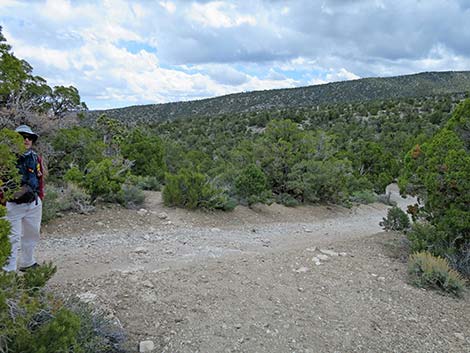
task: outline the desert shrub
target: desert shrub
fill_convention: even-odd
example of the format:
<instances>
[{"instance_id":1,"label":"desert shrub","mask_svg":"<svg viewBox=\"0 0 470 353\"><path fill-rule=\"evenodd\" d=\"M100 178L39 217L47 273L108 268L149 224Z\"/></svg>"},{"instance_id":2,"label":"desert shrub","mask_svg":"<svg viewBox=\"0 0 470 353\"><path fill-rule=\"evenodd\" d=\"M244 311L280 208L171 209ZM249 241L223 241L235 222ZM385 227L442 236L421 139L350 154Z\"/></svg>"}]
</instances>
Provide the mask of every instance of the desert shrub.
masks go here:
<instances>
[{"instance_id":1,"label":"desert shrub","mask_svg":"<svg viewBox=\"0 0 470 353\"><path fill-rule=\"evenodd\" d=\"M77 185L72 183L66 183L63 187L59 187L52 184L47 184L43 208L42 221L46 223L58 217L62 212L71 211L87 214L94 211L95 207L92 205L90 196L84 189Z\"/></svg>"},{"instance_id":2,"label":"desert shrub","mask_svg":"<svg viewBox=\"0 0 470 353\"><path fill-rule=\"evenodd\" d=\"M121 152L124 158L133 161L132 170L133 174L144 176L153 176L161 180L163 179L166 168L163 156L163 145L161 140L158 136L146 134L141 129L135 129L122 141L121 148Z\"/></svg>"},{"instance_id":3,"label":"desert shrub","mask_svg":"<svg viewBox=\"0 0 470 353\"><path fill-rule=\"evenodd\" d=\"M353 202L364 204L369 204L377 201L378 199L377 195L373 192L369 190L364 190L362 191L356 191L352 193L350 197L350 201Z\"/></svg>"},{"instance_id":4,"label":"desert shrub","mask_svg":"<svg viewBox=\"0 0 470 353\"><path fill-rule=\"evenodd\" d=\"M144 190L160 191L162 189L162 185L160 180L156 177L152 176L142 176L130 175L128 178L128 182L138 187L139 189Z\"/></svg>"},{"instance_id":5,"label":"desert shrub","mask_svg":"<svg viewBox=\"0 0 470 353\"><path fill-rule=\"evenodd\" d=\"M444 256L451 251L452 245L446 233L440 230L430 223L422 221L423 222L415 222L407 234L407 237L410 242L411 251L416 252L427 251L437 256Z\"/></svg>"},{"instance_id":6,"label":"desert shrub","mask_svg":"<svg viewBox=\"0 0 470 353\"><path fill-rule=\"evenodd\" d=\"M426 288L439 289L459 297L465 289L465 282L458 272L450 268L448 261L441 257L437 257L428 252L419 252L410 255L408 267L408 274L409 272L411 282L418 287Z\"/></svg>"},{"instance_id":7,"label":"desert shrub","mask_svg":"<svg viewBox=\"0 0 470 353\"><path fill-rule=\"evenodd\" d=\"M282 193L278 195L275 195L275 201L278 203L288 207L294 207L300 205L300 201L295 198L291 195L287 193Z\"/></svg>"},{"instance_id":8,"label":"desert shrub","mask_svg":"<svg viewBox=\"0 0 470 353\"><path fill-rule=\"evenodd\" d=\"M320 161L310 160L302 161L293 166L291 173L288 174L287 188L294 197L310 203L324 202L343 203L349 199L349 189L348 187L350 179L353 178L351 166L348 160L333 160Z\"/></svg>"},{"instance_id":9,"label":"desert shrub","mask_svg":"<svg viewBox=\"0 0 470 353\"><path fill-rule=\"evenodd\" d=\"M167 173L165 177L166 182L162 195L165 206L177 206L192 209L198 208L213 209L225 209L228 205L229 198L220 190L214 188L207 180L206 176L200 173L187 169L183 169L177 174L171 174Z\"/></svg>"},{"instance_id":10,"label":"desert shrub","mask_svg":"<svg viewBox=\"0 0 470 353\"><path fill-rule=\"evenodd\" d=\"M270 196L270 192L267 186L267 179L265 175L261 169L255 165L252 164L247 167L243 169L236 179L235 182L235 187L237 194L242 202L243 203L247 203L249 205L259 202L265 202Z\"/></svg>"},{"instance_id":11,"label":"desert shrub","mask_svg":"<svg viewBox=\"0 0 470 353\"><path fill-rule=\"evenodd\" d=\"M96 132L88 128L78 127L74 127L70 129L61 129L52 141L52 145L56 152L56 153L51 159L51 173L57 176L61 176L68 169L70 165L76 165L82 171L88 163L93 160L97 162L102 161L105 146Z\"/></svg>"},{"instance_id":12,"label":"desert shrub","mask_svg":"<svg viewBox=\"0 0 470 353\"><path fill-rule=\"evenodd\" d=\"M126 183L122 185L122 192L119 194L121 198L117 201L126 208L135 208L143 204L145 200L145 196L144 192L140 188L135 185L130 184Z\"/></svg>"},{"instance_id":13,"label":"desert shrub","mask_svg":"<svg viewBox=\"0 0 470 353\"><path fill-rule=\"evenodd\" d=\"M401 231L405 231L409 229L410 225L410 221L408 215L402 210L398 207L393 207L387 211L387 215L380 223L384 230Z\"/></svg>"},{"instance_id":14,"label":"desert shrub","mask_svg":"<svg viewBox=\"0 0 470 353\"><path fill-rule=\"evenodd\" d=\"M65 306L80 319L80 325L76 339L83 353L122 353L129 352L126 347L126 336L121 326L116 322L110 319L102 312L93 307L89 304L74 299L66 301Z\"/></svg>"},{"instance_id":15,"label":"desert shrub","mask_svg":"<svg viewBox=\"0 0 470 353\"><path fill-rule=\"evenodd\" d=\"M114 201L121 198L122 189L122 185L126 179L127 168L123 166L122 161L108 159L104 159L97 163L94 160L87 164L86 171L82 184L90 195L93 201L98 197L100 197L105 201L113 202Z\"/></svg>"}]
</instances>

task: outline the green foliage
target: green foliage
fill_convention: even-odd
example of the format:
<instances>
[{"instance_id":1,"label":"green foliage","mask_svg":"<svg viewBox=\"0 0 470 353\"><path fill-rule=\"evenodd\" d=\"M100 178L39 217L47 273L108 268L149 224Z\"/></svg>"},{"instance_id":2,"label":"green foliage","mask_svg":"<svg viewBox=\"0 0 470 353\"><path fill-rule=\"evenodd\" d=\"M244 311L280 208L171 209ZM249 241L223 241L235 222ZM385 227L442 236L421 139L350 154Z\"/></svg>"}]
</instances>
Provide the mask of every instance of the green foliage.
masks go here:
<instances>
[{"instance_id":1,"label":"green foliage","mask_svg":"<svg viewBox=\"0 0 470 353\"><path fill-rule=\"evenodd\" d=\"M90 195L93 201L98 197L102 198L106 201L110 201L122 199L122 186L126 179L127 170L125 166L123 166L122 161L117 160L113 160L106 158L99 162L92 161L87 164L86 171L82 185Z\"/></svg>"},{"instance_id":2,"label":"green foliage","mask_svg":"<svg viewBox=\"0 0 470 353\"><path fill-rule=\"evenodd\" d=\"M87 110L87 107L85 103L81 101L80 97L79 92L75 87L71 86L67 87L63 86L55 86L52 92L50 102L50 108L54 114L54 116L61 118L68 112L76 111Z\"/></svg>"},{"instance_id":3,"label":"green foliage","mask_svg":"<svg viewBox=\"0 0 470 353\"><path fill-rule=\"evenodd\" d=\"M411 282L418 287L425 288L439 289L456 296L461 296L465 289L465 282L458 272L450 268L448 261L443 258L435 256L428 252L420 252L410 255L408 267L408 274L409 272Z\"/></svg>"},{"instance_id":4,"label":"green foliage","mask_svg":"<svg viewBox=\"0 0 470 353\"><path fill-rule=\"evenodd\" d=\"M50 163L54 165L54 168L51 168L51 173L55 173L55 175L60 176L72 166L76 166L80 171L84 170L86 165L91 161L99 162L104 158L103 155L105 148L104 144L93 130L86 128L78 127L74 127L70 129L60 129L52 141L52 145L57 153Z\"/></svg>"},{"instance_id":5,"label":"green foliage","mask_svg":"<svg viewBox=\"0 0 470 353\"><path fill-rule=\"evenodd\" d=\"M200 173L191 170L183 169L178 173L174 175L167 173L165 177L165 186L162 195L165 206L178 206L191 209L199 208L212 209L226 209L228 204L228 197L219 190L213 188L207 180L206 176Z\"/></svg>"},{"instance_id":6,"label":"green foliage","mask_svg":"<svg viewBox=\"0 0 470 353\"><path fill-rule=\"evenodd\" d=\"M404 172L399 181L401 191L418 195L423 201L424 205L419 208L417 217L424 219L432 226L434 231L430 235L420 231L414 232L413 241L417 248L426 248L436 255L449 254L454 252L461 253L464 247L470 240L470 144L468 140L470 133L470 101L466 100L456 108L451 118L442 129L437 132L428 142L416 146L406 155Z\"/></svg>"},{"instance_id":7,"label":"green foliage","mask_svg":"<svg viewBox=\"0 0 470 353\"><path fill-rule=\"evenodd\" d=\"M162 180L166 169L163 157L163 148L162 141L157 136L153 136L144 133L138 129L134 129L122 143L121 147L122 155L127 159L133 161L132 172L137 175L144 176L152 176Z\"/></svg>"},{"instance_id":8,"label":"green foliage","mask_svg":"<svg viewBox=\"0 0 470 353\"><path fill-rule=\"evenodd\" d=\"M368 204L373 203L378 201L378 198L376 194L369 190L362 190L360 191L356 191L352 193L350 197L350 201L359 203L364 204Z\"/></svg>"},{"instance_id":9,"label":"green foliage","mask_svg":"<svg viewBox=\"0 0 470 353\"><path fill-rule=\"evenodd\" d=\"M418 98L433 95L442 95L469 91L470 72L429 72L411 75L385 78L367 78L358 80L295 88L281 89L234 94L210 99L174 103L142 105L116 109L106 110L105 113L110 117L135 123L147 124L191 117L212 117L218 114L224 114L230 117L243 112L259 115L254 117L252 126L257 125L264 126L269 117L265 116L267 110L278 111L292 109L292 113L284 116L297 120L296 111L303 107L316 107L331 104L335 106L356 104L358 113L365 117L369 111L372 116L380 116L381 112L377 106L390 112L398 108L387 101L400 99L410 105L420 102ZM337 119L339 111L332 108L325 117L329 121ZM448 107L448 103L442 102L437 108L441 111ZM103 111L93 112L92 117L100 115Z\"/></svg>"},{"instance_id":10,"label":"green foliage","mask_svg":"<svg viewBox=\"0 0 470 353\"><path fill-rule=\"evenodd\" d=\"M237 194L242 200L250 205L257 202L266 202L270 196L270 193L267 187L267 179L265 175L261 169L253 164L251 164L245 168L241 171L239 176L235 179L235 186Z\"/></svg>"},{"instance_id":11,"label":"green foliage","mask_svg":"<svg viewBox=\"0 0 470 353\"><path fill-rule=\"evenodd\" d=\"M130 183L138 187L139 189L144 190L160 191L162 189L162 185L160 181L157 177L151 176L140 176L130 175L128 178L129 183Z\"/></svg>"},{"instance_id":12,"label":"green foliage","mask_svg":"<svg viewBox=\"0 0 470 353\"><path fill-rule=\"evenodd\" d=\"M409 229L410 225L410 221L408 215L402 210L398 207L395 206L389 209L387 213L387 217L383 219L380 223L384 230L401 231L405 231Z\"/></svg>"},{"instance_id":13,"label":"green foliage","mask_svg":"<svg viewBox=\"0 0 470 353\"><path fill-rule=\"evenodd\" d=\"M15 190L20 180L20 176L16 167L17 160L17 156L22 154L25 150L22 137L16 132L6 129L2 129L0 132L0 189L3 191L5 200L9 198Z\"/></svg>"},{"instance_id":14,"label":"green foliage","mask_svg":"<svg viewBox=\"0 0 470 353\"><path fill-rule=\"evenodd\" d=\"M348 187L350 182L353 177L350 163L346 160L333 160L320 161L310 160L300 162L295 165L288 177L287 187L291 194L305 202L313 203L322 202L343 203L349 199L349 192Z\"/></svg>"},{"instance_id":15,"label":"green foliage","mask_svg":"<svg viewBox=\"0 0 470 353\"><path fill-rule=\"evenodd\" d=\"M407 237L410 242L411 251L416 252L427 251L437 256L444 256L448 253L452 252L452 248L453 246L450 238L446 232L439 230L433 225L427 222L421 221L413 224L410 230L407 234Z\"/></svg>"}]
</instances>

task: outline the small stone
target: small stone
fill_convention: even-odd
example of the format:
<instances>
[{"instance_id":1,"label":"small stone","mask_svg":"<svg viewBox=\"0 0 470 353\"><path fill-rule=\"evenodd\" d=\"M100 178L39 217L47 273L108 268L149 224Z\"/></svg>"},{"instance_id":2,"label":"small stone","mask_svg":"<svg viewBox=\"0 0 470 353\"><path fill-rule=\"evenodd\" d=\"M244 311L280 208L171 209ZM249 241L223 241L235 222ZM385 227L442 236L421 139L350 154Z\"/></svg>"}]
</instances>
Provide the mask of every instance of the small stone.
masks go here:
<instances>
[{"instance_id":1,"label":"small stone","mask_svg":"<svg viewBox=\"0 0 470 353\"><path fill-rule=\"evenodd\" d=\"M313 257L312 260L315 264L316 265L318 266L321 265L321 262L319 258L317 257Z\"/></svg>"},{"instance_id":2,"label":"small stone","mask_svg":"<svg viewBox=\"0 0 470 353\"><path fill-rule=\"evenodd\" d=\"M314 231L313 230L309 228L304 228L304 232L310 233Z\"/></svg>"},{"instance_id":3,"label":"small stone","mask_svg":"<svg viewBox=\"0 0 470 353\"><path fill-rule=\"evenodd\" d=\"M306 267L301 267L297 269L292 270L295 272L298 273L305 273L310 270Z\"/></svg>"},{"instance_id":4,"label":"small stone","mask_svg":"<svg viewBox=\"0 0 470 353\"><path fill-rule=\"evenodd\" d=\"M154 285L148 280L144 280L142 283L143 286L149 288L154 288Z\"/></svg>"},{"instance_id":5,"label":"small stone","mask_svg":"<svg viewBox=\"0 0 470 353\"><path fill-rule=\"evenodd\" d=\"M338 255L343 257L347 256L347 253L345 252L341 252L339 253L338 254Z\"/></svg>"},{"instance_id":6,"label":"small stone","mask_svg":"<svg viewBox=\"0 0 470 353\"><path fill-rule=\"evenodd\" d=\"M137 213L142 216L143 216L145 215L149 212L145 209L142 208L138 210Z\"/></svg>"},{"instance_id":7,"label":"small stone","mask_svg":"<svg viewBox=\"0 0 470 353\"><path fill-rule=\"evenodd\" d=\"M465 335L464 337L463 333L454 333L454 336L459 339L461 340L465 340Z\"/></svg>"},{"instance_id":8,"label":"small stone","mask_svg":"<svg viewBox=\"0 0 470 353\"><path fill-rule=\"evenodd\" d=\"M144 254L148 253L148 250L146 248L142 247L138 247L136 248L135 248L133 252L139 254Z\"/></svg>"},{"instance_id":9,"label":"small stone","mask_svg":"<svg viewBox=\"0 0 470 353\"><path fill-rule=\"evenodd\" d=\"M338 256L340 255L336 252L331 250L325 249L320 249L320 252L327 255L332 256Z\"/></svg>"},{"instance_id":10,"label":"small stone","mask_svg":"<svg viewBox=\"0 0 470 353\"><path fill-rule=\"evenodd\" d=\"M311 248L306 248L306 251L310 252L314 252L318 249L315 247Z\"/></svg>"},{"instance_id":11,"label":"small stone","mask_svg":"<svg viewBox=\"0 0 470 353\"><path fill-rule=\"evenodd\" d=\"M220 229L215 227L211 229L211 232L220 232Z\"/></svg>"},{"instance_id":12,"label":"small stone","mask_svg":"<svg viewBox=\"0 0 470 353\"><path fill-rule=\"evenodd\" d=\"M160 213L159 212L158 217L161 219L167 219L168 217L168 215L164 212Z\"/></svg>"},{"instance_id":13,"label":"small stone","mask_svg":"<svg viewBox=\"0 0 470 353\"><path fill-rule=\"evenodd\" d=\"M100 221L96 223L98 226L104 226L104 223Z\"/></svg>"},{"instance_id":14,"label":"small stone","mask_svg":"<svg viewBox=\"0 0 470 353\"><path fill-rule=\"evenodd\" d=\"M378 281L385 282L386 278L385 280L385 277L378 277L378 279L377 277Z\"/></svg>"},{"instance_id":15,"label":"small stone","mask_svg":"<svg viewBox=\"0 0 470 353\"><path fill-rule=\"evenodd\" d=\"M142 353L150 352L154 350L155 346L153 341L148 340L146 341L141 341L139 344L139 352Z\"/></svg>"},{"instance_id":16,"label":"small stone","mask_svg":"<svg viewBox=\"0 0 470 353\"><path fill-rule=\"evenodd\" d=\"M319 254L318 256L317 254L317 258L320 260L321 260L325 261L329 259L329 256L324 254Z\"/></svg>"},{"instance_id":17,"label":"small stone","mask_svg":"<svg viewBox=\"0 0 470 353\"><path fill-rule=\"evenodd\" d=\"M93 293L89 292L84 292L86 293L81 293L77 295L77 296L82 302L87 303L93 302L97 297L97 295Z\"/></svg>"}]
</instances>

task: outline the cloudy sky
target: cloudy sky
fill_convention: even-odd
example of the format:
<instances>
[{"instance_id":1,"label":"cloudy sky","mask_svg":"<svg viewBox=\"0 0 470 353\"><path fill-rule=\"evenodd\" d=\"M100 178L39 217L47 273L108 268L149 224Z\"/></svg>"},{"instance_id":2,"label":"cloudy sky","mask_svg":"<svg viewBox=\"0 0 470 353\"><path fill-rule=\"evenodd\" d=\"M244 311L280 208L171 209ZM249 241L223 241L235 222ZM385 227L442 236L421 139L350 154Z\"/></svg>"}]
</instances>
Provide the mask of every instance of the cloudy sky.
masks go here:
<instances>
[{"instance_id":1,"label":"cloudy sky","mask_svg":"<svg viewBox=\"0 0 470 353\"><path fill-rule=\"evenodd\" d=\"M373 76L389 76L427 71L470 70L470 0L307 0L285 1L278 0L218 1L143 0L139 1L111 0L95 1L79 0L0 0L0 25L16 56L27 60L33 66L35 74L44 77L50 85L72 85L78 88L83 100L93 109L197 99L237 92L301 86Z\"/></svg>"}]
</instances>

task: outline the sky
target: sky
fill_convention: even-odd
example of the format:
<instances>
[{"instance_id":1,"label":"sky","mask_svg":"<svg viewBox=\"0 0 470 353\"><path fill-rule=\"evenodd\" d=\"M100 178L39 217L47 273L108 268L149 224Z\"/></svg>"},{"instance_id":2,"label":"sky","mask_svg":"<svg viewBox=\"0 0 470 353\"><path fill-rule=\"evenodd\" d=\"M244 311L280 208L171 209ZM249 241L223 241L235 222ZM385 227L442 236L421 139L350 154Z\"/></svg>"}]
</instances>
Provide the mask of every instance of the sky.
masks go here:
<instances>
[{"instance_id":1,"label":"sky","mask_svg":"<svg viewBox=\"0 0 470 353\"><path fill-rule=\"evenodd\" d=\"M369 77L384 77L428 71L470 70L470 0L298 0L294 1L268 0L205 1L115 0L92 1L84 0L0 0L0 26L15 55L28 61L34 68L33 73L47 79L49 86L74 85L90 109L106 109L134 105L193 100L240 92L296 87Z\"/></svg>"}]
</instances>

